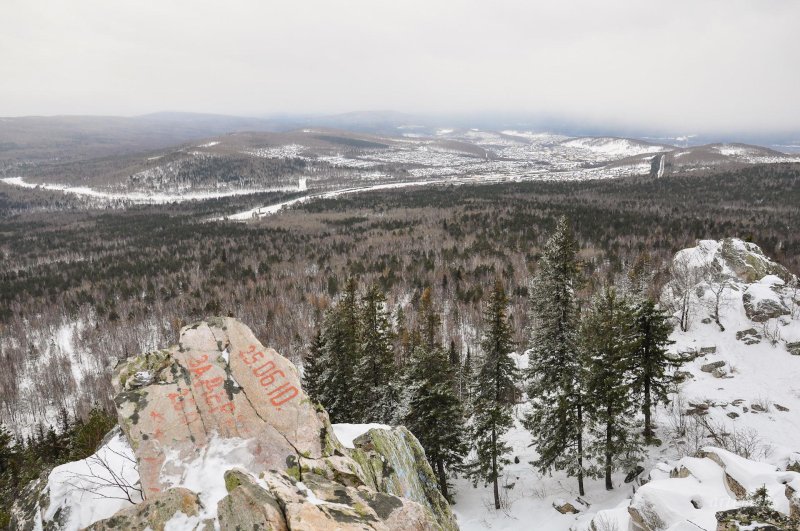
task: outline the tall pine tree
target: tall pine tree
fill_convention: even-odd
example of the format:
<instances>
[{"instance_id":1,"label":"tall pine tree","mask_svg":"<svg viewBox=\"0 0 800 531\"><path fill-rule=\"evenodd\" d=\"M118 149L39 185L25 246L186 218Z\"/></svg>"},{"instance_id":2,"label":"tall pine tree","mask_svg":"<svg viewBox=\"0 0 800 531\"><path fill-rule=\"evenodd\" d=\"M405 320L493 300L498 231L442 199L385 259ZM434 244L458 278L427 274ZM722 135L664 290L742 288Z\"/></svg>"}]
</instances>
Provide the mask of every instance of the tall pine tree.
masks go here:
<instances>
[{"instance_id":1,"label":"tall pine tree","mask_svg":"<svg viewBox=\"0 0 800 531\"><path fill-rule=\"evenodd\" d=\"M587 403L594 438L588 451L600 462L596 474L604 476L606 490L613 490L612 471L622 467L632 467L641 456L641 441L634 429L636 413L632 390L632 358L635 347L634 318L633 310L626 299L618 296L613 288L607 287L597 297L581 328L581 340L588 361L589 377L587 383L587 392L590 399Z\"/></svg>"},{"instance_id":2,"label":"tall pine tree","mask_svg":"<svg viewBox=\"0 0 800 531\"><path fill-rule=\"evenodd\" d=\"M361 302L360 319L359 363L355 374L357 390L362 415L361 422L391 423L398 404L398 388L396 380L397 372L393 347L394 336L386 307L384 295L374 283L364 295Z\"/></svg>"},{"instance_id":3,"label":"tall pine tree","mask_svg":"<svg viewBox=\"0 0 800 531\"><path fill-rule=\"evenodd\" d=\"M303 365L303 376L302 383L305 391L311 399L319 402L323 402L324 389L325 385L325 368L327 364L325 345L323 338L322 331L318 330L309 348L309 351L304 360Z\"/></svg>"},{"instance_id":4,"label":"tall pine tree","mask_svg":"<svg viewBox=\"0 0 800 531\"><path fill-rule=\"evenodd\" d=\"M533 463L542 473L554 470L566 470L568 474L577 477L580 495L585 495L583 480L586 465L584 461L584 412L585 408L584 367L578 346L579 312L577 293L582 279L577 260L578 245L568 220L562 217L544 247L537 274L532 283L530 293L531 319L529 365L527 373L528 393L531 409L524 423L531 434L539 456Z\"/></svg>"},{"instance_id":5,"label":"tall pine tree","mask_svg":"<svg viewBox=\"0 0 800 531\"><path fill-rule=\"evenodd\" d=\"M325 406L333 423L356 422L362 418L358 396L355 372L360 360L359 338L360 334L360 318L356 290L356 280L350 277L347 282L342 298L334 308L328 312L323 326L322 339L324 346L324 355L327 365L324 373L320 402Z\"/></svg>"},{"instance_id":6,"label":"tall pine tree","mask_svg":"<svg viewBox=\"0 0 800 531\"><path fill-rule=\"evenodd\" d=\"M518 377L516 364L509 355L513 350L512 328L507 313L508 300L501 280L497 279L484 313L484 335L481 345L483 357L474 385L472 405L472 436L477 458L471 474L476 482L480 479L493 484L494 504L496 509L500 509L500 503L498 481L504 465L510 462L505 455L511 450L501 437L513 426L512 412L516 390L515 384Z\"/></svg>"},{"instance_id":7,"label":"tall pine tree","mask_svg":"<svg viewBox=\"0 0 800 531\"><path fill-rule=\"evenodd\" d=\"M653 408L660 403L668 403L668 385L674 381L670 370L679 366L680 362L670 358L667 353L667 347L675 342L668 339L673 330L669 314L658 308L652 299L645 299L636 306L634 319L635 349L631 360L632 388L641 399L641 409L644 416L644 436L647 443L652 442L654 435L651 417Z\"/></svg>"},{"instance_id":8,"label":"tall pine tree","mask_svg":"<svg viewBox=\"0 0 800 531\"><path fill-rule=\"evenodd\" d=\"M436 336L439 318L430 295L430 291L426 289L421 300L421 314L419 335L422 339L413 350L406 377L407 407L403 422L419 440L433 469L436 473L442 494L449 499L448 472L461 464L467 452L464 429L464 412L453 385L453 369L447 353Z\"/></svg>"}]
</instances>

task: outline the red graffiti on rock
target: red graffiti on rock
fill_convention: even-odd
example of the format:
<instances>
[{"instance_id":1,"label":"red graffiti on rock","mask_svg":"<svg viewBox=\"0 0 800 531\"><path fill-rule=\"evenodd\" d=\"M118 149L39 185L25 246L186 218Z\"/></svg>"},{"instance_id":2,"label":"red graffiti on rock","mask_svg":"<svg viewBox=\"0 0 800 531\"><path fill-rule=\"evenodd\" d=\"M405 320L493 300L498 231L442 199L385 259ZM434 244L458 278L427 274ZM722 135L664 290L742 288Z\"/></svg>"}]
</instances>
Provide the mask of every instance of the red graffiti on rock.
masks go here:
<instances>
[{"instance_id":1,"label":"red graffiti on rock","mask_svg":"<svg viewBox=\"0 0 800 531\"><path fill-rule=\"evenodd\" d=\"M264 352L257 349L255 345L250 345L247 351L240 351L239 355L243 362L250 367L252 374L259 379L259 383L266 391L272 405L278 407L288 402L299 395L299 390L288 381L282 381L286 379L286 374L278 368L273 360L267 358L267 356Z\"/></svg>"}]
</instances>

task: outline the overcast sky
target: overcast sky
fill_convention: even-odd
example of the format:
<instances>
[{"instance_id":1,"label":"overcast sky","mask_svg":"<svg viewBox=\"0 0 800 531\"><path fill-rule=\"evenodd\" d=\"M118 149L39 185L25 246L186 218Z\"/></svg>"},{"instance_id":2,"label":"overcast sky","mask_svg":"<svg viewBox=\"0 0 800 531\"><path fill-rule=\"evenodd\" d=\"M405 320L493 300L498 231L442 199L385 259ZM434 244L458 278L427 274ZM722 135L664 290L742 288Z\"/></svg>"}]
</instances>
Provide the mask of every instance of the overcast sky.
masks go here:
<instances>
[{"instance_id":1,"label":"overcast sky","mask_svg":"<svg viewBox=\"0 0 800 531\"><path fill-rule=\"evenodd\" d=\"M493 0L282 0L3 0L0 9L0 115L57 114L138 114L169 110L255 115L279 112L324 113L385 109L407 112L527 112L597 123L689 132L800 130L800 0Z\"/></svg>"}]
</instances>

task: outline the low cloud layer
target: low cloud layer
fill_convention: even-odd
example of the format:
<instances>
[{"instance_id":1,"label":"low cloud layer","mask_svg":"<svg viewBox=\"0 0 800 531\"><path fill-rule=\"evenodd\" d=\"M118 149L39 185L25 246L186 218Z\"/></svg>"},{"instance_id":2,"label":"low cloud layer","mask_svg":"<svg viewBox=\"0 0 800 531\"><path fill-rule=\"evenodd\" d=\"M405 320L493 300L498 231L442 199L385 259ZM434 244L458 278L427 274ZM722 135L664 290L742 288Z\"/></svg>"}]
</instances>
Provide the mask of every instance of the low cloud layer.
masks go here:
<instances>
[{"instance_id":1,"label":"low cloud layer","mask_svg":"<svg viewBox=\"0 0 800 531\"><path fill-rule=\"evenodd\" d=\"M4 0L0 20L0 115L55 114L137 114L166 110L243 114L344 112L356 110L385 109L417 113L522 112L609 125L692 132L736 131L776 132L800 129L800 3L795 0L692 0L452 1L314 0L273 2L261 0Z\"/></svg>"}]
</instances>

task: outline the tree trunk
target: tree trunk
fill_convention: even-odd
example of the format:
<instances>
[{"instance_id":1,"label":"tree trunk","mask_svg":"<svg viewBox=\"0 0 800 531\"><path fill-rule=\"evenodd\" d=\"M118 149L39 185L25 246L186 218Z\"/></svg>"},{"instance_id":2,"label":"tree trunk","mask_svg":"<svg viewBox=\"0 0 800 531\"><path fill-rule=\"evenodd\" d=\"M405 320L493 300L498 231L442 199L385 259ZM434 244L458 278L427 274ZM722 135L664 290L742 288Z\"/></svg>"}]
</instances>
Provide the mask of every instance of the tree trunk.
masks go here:
<instances>
[{"instance_id":1,"label":"tree trunk","mask_svg":"<svg viewBox=\"0 0 800 531\"><path fill-rule=\"evenodd\" d=\"M613 485L611 477L612 469L612 422L608 419L606 426L606 441L605 464L605 486L606 490L613 490ZM607 407L607 413L611 419L611 408Z\"/></svg>"},{"instance_id":2,"label":"tree trunk","mask_svg":"<svg viewBox=\"0 0 800 531\"><path fill-rule=\"evenodd\" d=\"M493 487L495 507L496 511L500 509L500 503L498 483L497 461L496 442L496 432L494 426L492 428L492 465Z\"/></svg>"},{"instance_id":3,"label":"tree trunk","mask_svg":"<svg viewBox=\"0 0 800 531\"><path fill-rule=\"evenodd\" d=\"M447 481L444 464L442 459L438 458L436 461L436 466L439 480L440 490L445 499L449 501L449 497L448 490Z\"/></svg>"},{"instance_id":4,"label":"tree trunk","mask_svg":"<svg viewBox=\"0 0 800 531\"><path fill-rule=\"evenodd\" d=\"M579 467L578 474L579 495L584 496L585 494L584 486L583 461L583 449L582 426L582 409L580 405L577 407L578 425L578 436L577 440L578 462Z\"/></svg>"},{"instance_id":5,"label":"tree trunk","mask_svg":"<svg viewBox=\"0 0 800 531\"><path fill-rule=\"evenodd\" d=\"M654 435L651 423L651 403L650 382L647 374L644 383L644 401L643 405L644 423L644 435L646 443L650 443Z\"/></svg>"}]
</instances>

